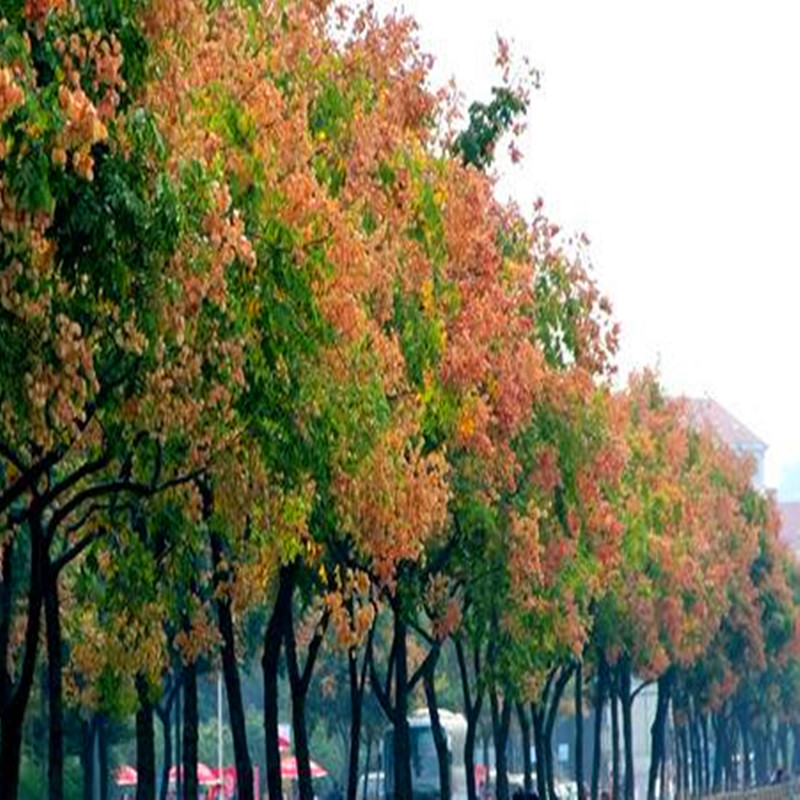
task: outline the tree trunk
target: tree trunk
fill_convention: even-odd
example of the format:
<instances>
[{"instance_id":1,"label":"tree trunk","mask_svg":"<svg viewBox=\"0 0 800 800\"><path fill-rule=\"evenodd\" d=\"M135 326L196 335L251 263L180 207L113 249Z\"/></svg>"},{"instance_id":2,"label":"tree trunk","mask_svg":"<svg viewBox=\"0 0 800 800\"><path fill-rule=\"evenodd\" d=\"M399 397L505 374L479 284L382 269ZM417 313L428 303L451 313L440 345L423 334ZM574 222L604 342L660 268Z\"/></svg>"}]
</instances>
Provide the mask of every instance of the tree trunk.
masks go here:
<instances>
[{"instance_id":1,"label":"tree trunk","mask_svg":"<svg viewBox=\"0 0 800 800\"><path fill-rule=\"evenodd\" d=\"M48 795L51 800L62 800L63 794L64 737L63 716L62 667L63 660L58 589L58 574L50 567L46 572L47 578L45 583L44 602L46 630L47 659L48 663L47 682L49 729L48 746Z\"/></svg>"},{"instance_id":2,"label":"tree trunk","mask_svg":"<svg viewBox=\"0 0 800 800\"><path fill-rule=\"evenodd\" d=\"M555 772L553 754L553 736L558 715L560 703L573 671L572 665L561 668L552 688L552 693L549 699L545 718L544 739L547 782L548 800L557 800L555 789Z\"/></svg>"},{"instance_id":3,"label":"tree trunk","mask_svg":"<svg viewBox=\"0 0 800 800\"><path fill-rule=\"evenodd\" d=\"M39 510L33 510L29 521L31 540L30 581L28 596L28 605L19 679L15 689L8 667L7 641L3 643L0 667L0 800L16 800L18 791L23 722L33 683L39 643L43 597L43 574L42 570L44 539ZM5 586L11 587L10 571L12 558L9 550L3 564ZM0 633L6 638L5 626L10 625L12 608L2 610ZM0 596L3 605L10 596L3 592Z\"/></svg>"},{"instance_id":4,"label":"tree trunk","mask_svg":"<svg viewBox=\"0 0 800 800\"><path fill-rule=\"evenodd\" d=\"M172 766L173 761L172 750L171 703L169 703L163 713L158 712L159 718L162 726L163 736L163 760L161 778L161 784L159 792L159 800L167 800L169 785L169 772Z\"/></svg>"},{"instance_id":5,"label":"tree trunk","mask_svg":"<svg viewBox=\"0 0 800 800\"><path fill-rule=\"evenodd\" d=\"M665 762L666 750L666 724L668 716L672 678L672 673L669 671L659 678L657 689L657 705L656 714L651 729L651 758L648 776L648 785L647 796L648 800L656 800L656 786L661 765Z\"/></svg>"},{"instance_id":6,"label":"tree trunk","mask_svg":"<svg viewBox=\"0 0 800 800\"><path fill-rule=\"evenodd\" d=\"M82 720L81 724L82 742L80 759L81 763L82 779L82 794L83 800L93 800L94 792L94 748L96 729L96 717L92 716L87 720Z\"/></svg>"},{"instance_id":7,"label":"tree trunk","mask_svg":"<svg viewBox=\"0 0 800 800\"><path fill-rule=\"evenodd\" d=\"M716 713L712 715L712 725L714 732L714 761L712 785L712 793L717 794L722 791L723 783L723 769L726 759L726 738L722 723L720 721L721 714Z\"/></svg>"},{"instance_id":8,"label":"tree trunk","mask_svg":"<svg viewBox=\"0 0 800 800\"><path fill-rule=\"evenodd\" d=\"M517 714L521 735L522 745L524 790L527 794L533 791L533 779L532 772L533 766L531 756L531 728L524 705L521 703L517 703Z\"/></svg>"},{"instance_id":9,"label":"tree trunk","mask_svg":"<svg viewBox=\"0 0 800 800\"><path fill-rule=\"evenodd\" d=\"M791 728L792 730L792 757L791 770L793 775L800 773L800 724L793 724Z\"/></svg>"},{"instance_id":10,"label":"tree trunk","mask_svg":"<svg viewBox=\"0 0 800 800\"><path fill-rule=\"evenodd\" d=\"M592 772L591 783L591 800L599 800L600 776L602 756L602 730L603 714L608 686L607 666L604 658L601 653L598 659L597 675L595 679L595 691L594 714Z\"/></svg>"},{"instance_id":11,"label":"tree trunk","mask_svg":"<svg viewBox=\"0 0 800 800\"><path fill-rule=\"evenodd\" d=\"M533 704L531 708L531 712L533 724L534 740L536 760L536 772L537 794L541 800L547 800L548 794L548 786L547 765L545 753L546 748L545 739L545 732L544 715L539 706Z\"/></svg>"},{"instance_id":12,"label":"tree trunk","mask_svg":"<svg viewBox=\"0 0 800 800\"><path fill-rule=\"evenodd\" d=\"M183 717L182 708L182 699L183 687L179 686L176 693L175 702L175 753L176 775L176 796L177 800L183 800L183 790L182 767L183 762L182 731L182 721Z\"/></svg>"},{"instance_id":13,"label":"tree trunk","mask_svg":"<svg viewBox=\"0 0 800 800\"><path fill-rule=\"evenodd\" d=\"M184 692L183 747L183 770L184 800L197 800L198 796L197 768L198 762L198 704L197 681L197 666L195 661L184 666L184 678L183 682Z\"/></svg>"},{"instance_id":14,"label":"tree trunk","mask_svg":"<svg viewBox=\"0 0 800 800\"><path fill-rule=\"evenodd\" d=\"M323 638L327 620L327 615L309 643L304 668L300 670L291 606L290 602L287 623L284 632L286 655L291 691L293 728L295 741L295 755L298 772L298 785L300 800L314 800L314 794L311 775L309 746L305 711L308 692L315 662Z\"/></svg>"},{"instance_id":15,"label":"tree trunk","mask_svg":"<svg viewBox=\"0 0 800 800\"><path fill-rule=\"evenodd\" d=\"M218 626L222 640L221 659L228 703L229 720L231 728L237 777L237 793L239 800L253 800L253 771L247 739L245 718L240 679L235 647L235 633L230 598L227 593L219 590L230 581L230 574L222 565L222 540L216 532L211 535L211 546L217 586L216 603Z\"/></svg>"},{"instance_id":16,"label":"tree trunk","mask_svg":"<svg viewBox=\"0 0 800 800\"><path fill-rule=\"evenodd\" d=\"M267 784L269 800L282 800L281 764L279 745L278 674L279 660L287 619L290 613L293 588L293 579L289 568L283 567L280 574L278 592L274 608L265 632L264 649L262 660L262 669L264 689L264 718Z\"/></svg>"},{"instance_id":17,"label":"tree trunk","mask_svg":"<svg viewBox=\"0 0 800 800\"><path fill-rule=\"evenodd\" d=\"M618 692L617 691L616 678L612 678L611 683L611 712L612 734L612 783L611 794L612 800L617 800L620 796L620 772L619 729Z\"/></svg>"},{"instance_id":18,"label":"tree trunk","mask_svg":"<svg viewBox=\"0 0 800 800\"><path fill-rule=\"evenodd\" d=\"M693 795L698 796L702 793L702 782L703 784L701 747L697 717L693 712L690 716L688 725L689 729L689 737L692 766L691 774L692 778L692 791Z\"/></svg>"},{"instance_id":19,"label":"tree trunk","mask_svg":"<svg viewBox=\"0 0 800 800\"><path fill-rule=\"evenodd\" d=\"M350 738L348 752L347 800L356 800L359 768L361 723L363 707L363 685L360 681L356 650L352 649L348 652L348 662L351 718L350 727ZM367 756L367 762L365 773L369 773L369 743L368 741ZM366 792L367 777L365 777L365 790Z\"/></svg>"},{"instance_id":20,"label":"tree trunk","mask_svg":"<svg viewBox=\"0 0 800 800\"><path fill-rule=\"evenodd\" d=\"M583 665L579 660L576 665L574 676L575 690L574 700L575 706L575 777L578 793L578 800L589 800L586 796L584 777L584 730L583 707Z\"/></svg>"},{"instance_id":21,"label":"tree trunk","mask_svg":"<svg viewBox=\"0 0 800 800\"><path fill-rule=\"evenodd\" d=\"M631 665L629 659L625 658L619 663L617 670L623 728L623 736L625 771L624 790L625 800L635 800L634 746L633 739L632 710L633 702Z\"/></svg>"},{"instance_id":22,"label":"tree trunk","mask_svg":"<svg viewBox=\"0 0 800 800\"><path fill-rule=\"evenodd\" d=\"M99 717L98 724L98 763L100 796L100 800L108 800L110 794L109 789L109 781L110 777L109 760L108 722L104 715Z\"/></svg>"},{"instance_id":23,"label":"tree trunk","mask_svg":"<svg viewBox=\"0 0 800 800\"><path fill-rule=\"evenodd\" d=\"M148 696L148 688L146 680L143 676L137 676L136 685L139 703L136 714L136 767L137 773L136 800L155 800L156 794L156 768L153 706Z\"/></svg>"},{"instance_id":24,"label":"tree trunk","mask_svg":"<svg viewBox=\"0 0 800 800\"><path fill-rule=\"evenodd\" d=\"M683 723L679 729L679 738L681 753L681 759L683 766L682 772L683 784L681 788L681 794L686 798L690 792L690 764L687 725Z\"/></svg>"},{"instance_id":25,"label":"tree trunk","mask_svg":"<svg viewBox=\"0 0 800 800\"><path fill-rule=\"evenodd\" d=\"M474 755L478 726L483 700L483 690L480 680L480 649L476 647L474 651L475 697L472 696L464 646L461 639L455 638L455 646L462 686L462 691L467 722L467 729L464 748L464 761L465 765L468 800L477 800L477 792Z\"/></svg>"},{"instance_id":26,"label":"tree trunk","mask_svg":"<svg viewBox=\"0 0 800 800\"><path fill-rule=\"evenodd\" d=\"M410 733L408 721L408 696L407 631L399 604L395 603L393 610L394 622L394 636L396 645L395 658L395 717L393 729L394 783L394 800L405 800L412 797L412 780L410 758Z\"/></svg>"},{"instance_id":27,"label":"tree trunk","mask_svg":"<svg viewBox=\"0 0 800 800\"><path fill-rule=\"evenodd\" d=\"M750 755L751 747L749 724L746 712L742 711L739 715L739 722L742 745L743 783L744 788L749 788L752 784L751 761Z\"/></svg>"},{"instance_id":28,"label":"tree trunk","mask_svg":"<svg viewBox=\"0 0 800 800\"><path fill-rule=\"evenodd\" d=\"M490 690L490 697L493 735L495 747L496 800L509 800L508 768L507 763L507 744L511 715L511 702L507 700L500 700L496 690L493 686Z\"/></svg>"},{"instance_id":29,"label":"tree trunk","mask_svg":"<svg viewBox=\"0 0 800 800\"><path fill-rule=\"evenodd\" d=\"M365 777L363 791L363 800L367 800L368 796L369 786L370 764L372 743L372 737L368 735L366 741L365 764L365 768L364 773Z\"/></svg>"},{"instance_id":30,"label":"tree trunk","mask_svg":"<svg viewBox=\"0 0 800 800\"><path fill-rule=\"evenodd\" d=\"M432 733L436 749L439 772L440 791L439 796L440 800L450 800L451 796L450 773L450 755L448 750L447 737L440 720L435 687L435 672L439 651L439 643L433 645L435 650L426 668L422 679L428 707Z\"/></svg>"},{"instance_id":31,"label":"tree trunk","mask_svg":"<svg viewBox=\"0 0 800 800\"><path fill-rule=\"evenodd\" d=\"M700 733L701 737L703 761L703 770L702 793L707 795L710 791L711 781L710 764L711 760L710 755L710 748L708 724L708 718L706 714L702 714L699 718Z\"/></svg>"}]
</instances>

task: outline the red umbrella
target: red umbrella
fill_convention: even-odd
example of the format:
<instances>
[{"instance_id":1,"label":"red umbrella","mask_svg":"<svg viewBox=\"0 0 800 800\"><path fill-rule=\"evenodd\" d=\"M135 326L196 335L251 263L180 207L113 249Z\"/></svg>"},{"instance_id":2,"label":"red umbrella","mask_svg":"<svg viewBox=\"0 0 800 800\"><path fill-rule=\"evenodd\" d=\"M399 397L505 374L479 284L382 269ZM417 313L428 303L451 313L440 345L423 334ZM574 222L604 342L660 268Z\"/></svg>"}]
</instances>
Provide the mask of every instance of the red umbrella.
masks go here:
<instances>
[{"instance_id":1,"label":"red umbrella","mask_svg":"<svg viewBox=\"0 0 800 800\"><path fill-rule=\"evenodd\" d=\"M216 785L219 783L217 772L201 762L198 762L197 769L197 776L198 784L203 786ZM170 769L168 774L170 783L176 781L177 771L177 767L173 765ZM181 765L181 775L183 775L183 768Z\"/></svg>"},{"instance_id":2,"label":"red umbrella","mask_svg":"<svg viewBox=\"0 0 800 800\"><path fill-rule=\"evenodd\" d=\"M121 786L136 786L138 777L136 770L132 767L128 765L120 765L115 771L114 777L116 785Z\"/></svg>"},{"instance_id":3,"label":"red umbrella","mask_svg":"<svg viewBox=\"0 0 800 800\"><path fill-rule=\"evenodd\" d=\"M298 777L298 770L295 756L291 755L284 755L281 759L281 777L290 780L296 780ZM326 776L328 774L325 769L314 761L310 761L311 774L312 778L318 778Z\"/></svg>"}]
</instances>

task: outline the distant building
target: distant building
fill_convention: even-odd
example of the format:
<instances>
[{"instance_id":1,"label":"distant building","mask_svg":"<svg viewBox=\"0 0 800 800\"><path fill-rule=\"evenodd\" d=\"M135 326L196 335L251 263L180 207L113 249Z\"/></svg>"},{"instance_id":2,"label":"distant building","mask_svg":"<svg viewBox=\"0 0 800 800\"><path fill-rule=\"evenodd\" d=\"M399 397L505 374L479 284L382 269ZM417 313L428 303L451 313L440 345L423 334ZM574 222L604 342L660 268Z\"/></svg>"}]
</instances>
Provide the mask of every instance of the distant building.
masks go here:
<instances>
[{"instance_id":1,"label":"distant building","mask_svg":"<svg viewBox=\"0 0 800 800\"><path fill-rule=\"evenodd\" d=\"M781 516L781 527L780 538L795 554L800 559L800 502L786 502L778 504Z\"/></svg>"},{"instance_id":2,"label":"distant building","mask_svg":"<svg viewBox=\"0 0 800 800\"><path fill-rule=\"evenodd\" d=\"M711 398L695 399L687 399L690 423L695 426L709 428L727 445L740 455L752 457L754 464L754 485L760 489L765 489L764 464L768 446L748 428L717 402Z\"/></svg>"}]
</instances>

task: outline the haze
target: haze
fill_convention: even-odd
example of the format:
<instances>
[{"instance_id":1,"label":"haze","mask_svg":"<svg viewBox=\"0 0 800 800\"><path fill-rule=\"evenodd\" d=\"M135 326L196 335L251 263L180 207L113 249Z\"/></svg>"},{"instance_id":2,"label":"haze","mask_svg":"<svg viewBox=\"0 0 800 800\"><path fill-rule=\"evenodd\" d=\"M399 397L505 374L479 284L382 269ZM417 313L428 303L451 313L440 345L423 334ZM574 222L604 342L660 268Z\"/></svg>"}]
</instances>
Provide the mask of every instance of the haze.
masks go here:
<instances>
[{"instance_id":1,"label":"haze","mask_svg":"<svg viewBox=\"0 0 800 800\"><path fill-rule=\"evenodd\" d=\"M440 83L453 76L468 99L485 99L498 76L493 64L497 32L513 41L515 55L527 54L543 74L541 90L534 95L521 167L501 163L501 191L516 198L525 210L541 194L552 215L567 228L584 231L591 237L596 275L623 327L621 371L657 363L669 392L713 396L769 444L767 484L780 489L781 499L800 499L800 427L797 414L798 384L795 372L798 288L796 231L800 214L800 122L796 104L800 51L796 46L800 8L784 2L579 2L560 0L494 0L490 3L408 0L401 6L419 20L422 47L439 55L433 78ZM396 4L381 1L383 11Z\"/></svg>"}]
</instances>

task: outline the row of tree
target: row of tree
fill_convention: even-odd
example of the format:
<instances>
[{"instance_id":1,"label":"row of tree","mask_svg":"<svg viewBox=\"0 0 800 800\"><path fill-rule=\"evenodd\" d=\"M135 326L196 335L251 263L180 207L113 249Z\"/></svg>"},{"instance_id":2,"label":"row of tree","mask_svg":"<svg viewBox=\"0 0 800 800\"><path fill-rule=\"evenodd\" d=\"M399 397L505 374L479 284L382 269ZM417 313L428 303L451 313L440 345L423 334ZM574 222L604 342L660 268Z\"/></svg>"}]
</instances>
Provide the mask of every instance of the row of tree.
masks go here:
<instances>
[{"instance_id":1,"label":"row of tree","mask_svg":"<svg viewBox=\"0 0 800 800\"><path fill-rule=\"evenodd\" d=\"M446 642L453 645L468 725L466 756L470 799L476 794L473 764L478 721L488 705L495 743L498 798L508 798L506 746L514 715L528 746L534 735L539 792L554 798L552 735L561 697L574 673L577 706L591 676L597 724L608 701L625 764L614 763L615 796L634 798L632 712L638 678L659 682L649 796L654 796L664 758L666 716L673 707L684 783L699 788L736 780L738 742L762 774L772 721L795 722L798 575L778 541L774 503L750 488L750 468L704 430L646 374L614 392L611 381L617 336L608 304L588 275L585 237L564 237L538 204L531 220L497 199L488 169L502 135L519 133L534 74L515 75L503 42L496 58L502 78L489 103L473 103L459 133L456 99L427 85L431 59L419 51L411 19L320 0L257 3L233 0L9 0L0 7L0 799L17 797L24 723L40 662L46 664L49 797L64 797L64 705L83 710L88 754L102 717L136 714L137 798L156 796L155 717L167 718L181 685L183 794L197 797L198 672L215 662L224 675L241 798L251 800L252 771L239 672L245 642L260 641L268 795L280 799L279 672L286 665L301 800L312 800L306 705L321 650L335 647L346 657L350 720L348 797L355 797L365 692L374 692L393 732L395 798L411 798L409 706L421 692L430 710L444 796L449 796L447 742L438 721L437 672ZM89 792L93 758L85 758Z\"/></svg>"}]
</instances>

